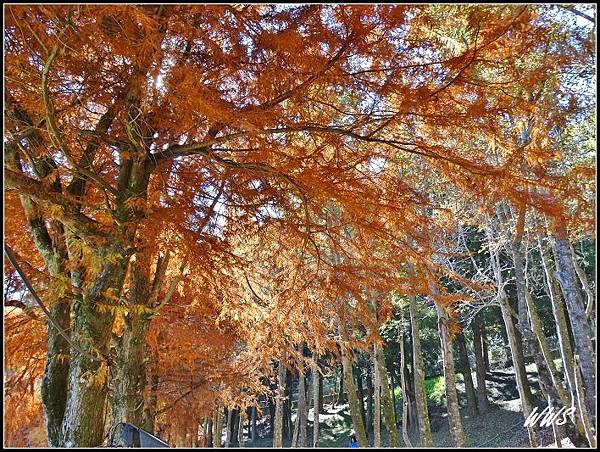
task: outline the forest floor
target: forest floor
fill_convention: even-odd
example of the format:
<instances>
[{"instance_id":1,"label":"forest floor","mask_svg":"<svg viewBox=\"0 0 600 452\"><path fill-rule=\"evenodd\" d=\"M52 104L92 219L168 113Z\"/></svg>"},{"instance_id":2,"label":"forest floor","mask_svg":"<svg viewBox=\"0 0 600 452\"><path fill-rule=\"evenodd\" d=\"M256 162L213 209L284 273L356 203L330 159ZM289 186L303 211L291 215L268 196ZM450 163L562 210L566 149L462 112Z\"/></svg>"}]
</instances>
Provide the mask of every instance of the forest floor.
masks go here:
<instances>
[{"instance_id":1,"label":"forest floor","mask_svg":"<svg viewBox=\"0 0 600 452\"><path fill-rule=\"evenodd\" d=\"M523 426L524 419L512 367L488 372L486 379L486 385L491 406L486 413L473 416L468 415L465 408L461 408L461 415L467 443L471 447L529 447L527 431ZM347 447L350 435L353 433L348 404L332 406L325 403L325 412L319 415L320 435L319 447ZM450 434L445 406L429 406L434 446L439 447L454 447L455 443ZM272 447L272 440L265 417L258 428L259 437L254 443L246 442L246 447ZM553 439L551 426L541 431L541 447L552 447ZM528 377L535 395L539 390L535 365L527 366ZM309 413L308 423L309 445L312 444L313 409ZM456 382L460 400L464 400L464 385L461 380ZM383 446L389 446L389 439L384 430L382 437ZM414 445L418 444L416 432L411 432L410 438ZM567 438L561 447L575 447ZM290 440L284 438L283 447L290 447ZM372 433L369 438L372 445ZM402 447L406 445L402 440Z\"/></svg>"}]
</instances>

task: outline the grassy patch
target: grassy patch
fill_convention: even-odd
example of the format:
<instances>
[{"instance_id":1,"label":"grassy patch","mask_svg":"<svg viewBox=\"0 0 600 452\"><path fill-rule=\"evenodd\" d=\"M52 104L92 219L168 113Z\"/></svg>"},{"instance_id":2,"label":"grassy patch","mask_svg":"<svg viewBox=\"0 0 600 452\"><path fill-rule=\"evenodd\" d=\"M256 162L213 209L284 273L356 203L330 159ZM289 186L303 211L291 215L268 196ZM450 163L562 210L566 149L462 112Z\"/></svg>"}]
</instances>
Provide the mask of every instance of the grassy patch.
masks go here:
<instances>
[{"instance_id":1,"label":"grassy patch","mask_svg":"<svg viewBox=\"0 0 600 452\"><path fill-rule=\"evenodd\" d=\"M442 375L430 378L425 380L425 390L428 401L429 404L437 406L442 405L443 398L445 397L445 383ZM401 409L402 403L402 392L400 387L395 387L395 399L397 403L397 408ZM463 375L457 374L457 381L461 381Z\"/></svg>"},{"instance_id":2,"label":"grassy patch","mask_svg":"<svg viewBox=\"0 0 600 452\"><path fill-rule=\"evenodd\" d=\"M425 390L427 398L430 404L438 406L442 404L442 401L445 395L445 382L443 376L439 376L433 377L425 380Z\"/></svg>"}]
</instances>

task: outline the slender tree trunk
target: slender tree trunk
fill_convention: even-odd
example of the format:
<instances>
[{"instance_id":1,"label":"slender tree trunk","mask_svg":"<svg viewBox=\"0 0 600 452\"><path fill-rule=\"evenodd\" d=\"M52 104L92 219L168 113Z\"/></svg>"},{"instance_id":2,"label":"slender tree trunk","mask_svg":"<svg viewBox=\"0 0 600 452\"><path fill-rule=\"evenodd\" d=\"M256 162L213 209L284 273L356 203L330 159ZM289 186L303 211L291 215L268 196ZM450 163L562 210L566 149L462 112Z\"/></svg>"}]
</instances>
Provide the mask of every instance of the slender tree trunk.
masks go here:
<instances>
[{"instance_id":1,"label":"slender tree trunk","mask_svg":"<svg viewBox=\"0 0 600 452\"><path fill-rule=\"evenodd\" d=\"M232 435L233 433L233 424L232 426L233 418L233 410L231 409L227 409L226 431L226 434L224 446L226 448L230 447Z\"/></svg>"},{"instance_id":2,"label":"slender tree trunk","mask_svg":"<svg viewBox=\"0 0 600 452\"><path fill-rule=\"evenodd\" d=\"M253 444L256 440L257 417L257 407L253 405L251 413L251 441Z\"/></svg>"},{"instance_id":3,"label":"slender tree trunk","mask_svg":"<svg viewBox=\"0 0 600 452\"><path fill-rule=\"evenodd\" d=\"M455 337L458 350L460 366L460 370L463 376L467 400L467 408L470 415L474 417L477 413L477 400L468 357L464 334L460 331Z\"/></svg>"},{"instance_id":4,"label":"slender tree trunk","mask_svg":"<svg viewBox=\"0 0 600 452\"><path fill-rule=\"evenodd\" d=\"M300 424L299 447L308 447L308 417L310 405L309 401L310 399L310 386L308 380L308 376L303 373L302 376L301 389L304 395L302 417Z\"/></svg>"},{"instance_id":5,"label":"slender tree trunk","mask_svg":"<svg viewBox=\"0 0 600 452\"><path fill-rule=\"evenodd\" d=\"M568 406L569 400L560 380L551 354L548 342L543 332L541 323L527 286L527 276L524 269L524 262L527 258L522 249L522 228L517 227L517 232L512 244L512 252L515 269L515 277L519 302L519 328L531 347L538 372L539 380L542 392L552 407L557 410L562 406ZM562 440L562 428L556 424L553 428L556 444L560 444ZM520 212L518 224L524 224L524 212ZM529 321L527 321L527 311L529 315Z\"/></svg>"},{"instance_id":6,"label":"slender tree trunk","mask_svg":"<svg viewBox=\"0 0 600 452\"><path fill-rule=\"evenodd\" d=\"M269 427L271 435L274 435L275 427L275 408L274 401L272 397L269 397L268 399L269 421ZM276 386L275 389L276 391Z\"/></svg>"},{"instance_id":7,"label":"slender tree trunk","mask_svg":"<svg viewBox=\"0 0 600 452\"><path fill-rule=\"evenodd\" d=\"M483 359L483 353L481 331L479 319L477 315L472 322L473 338L474 350L476 365L477 394L478 410L480 413L484 413L488 410L489 404L487 396L486 384L485 380L486 374L485 365Z\"/></svg>"},{"instance_id":8,"label":"slender tree trunk","mask_svg":"<svg viewBox=\"0 0 600 452\"><path fill-rule=\"evenodd\" d=\"M579 358L582 380L582 392L585 398L585 403L592 425L595 425L596 377L595 369L596 359L582 299L578 286L578 280L573 263L574 258L571 253L571 249L564 230L558 230L554 242L557 258L557 270L556 275L561 287L569 314L569 318L573 332L576 354Z\"/></svg>"},{"instance_id":9,"label":"slender tree trunk","mask_svg":"<svg viewBox=\"0 0 600 452\"><path fill-rule=\"evenodd\" d=\"M238 438L238 446L241 448L245 447L244 434L244 426L246 415L246 411L244 408L240 408L239 420L238 431L237 440Z\"/></svg>"},{"instance_id":10,"label":"slender tree trunk","mask_svg":"<svg viewBox=\"0 0 600 452\"><path fill-rule=\"evenodd\" d=\"M596 331L596 326L594 313L595 309L595 302L593 292L590 287L587 277L584 270L580 266L577 261L576 255L573 247L571 243L569 242L573 265L574 269L578 276L582 286L587 298L587 302L585 312L592 326L593 331Z\"/></svg>"},{"instance_id":11,"label":"slender tree trunk","mask_svg":"<svg viewBox=\"0 0 600 452\"><path fill-rule=\"evenodd\" d=\"M287 412L288 434L288 438L291 442L293 431L294 425L293 427L292 414L292 395L293 379L293 375L288 371L288 380L287 378L288 383L286 389L286 396L287 398L285 407L287 407Z\"/></svg>"},{"instance_id":12,"label":"slender tree trunk","mask_svg":"<svg viewBox=\"0 0 600 452\"><path fill-rule=\"evenodd\" d=\"M516 326L518 319L518 308L516 300L512 296L512 299L508 299L507 295L505 292L503 296L507 297L507 305L511 314L511 323L513 327L514 341L514 349L511 345L511 352L513 365L515 369L515 375L516 373L516 367L519 366L519 372L523 375L525 375L524 385L523 389L525 397L528 399L530 404L532 404L533 396L529 383L526 376L525 360L523 338L521 333ZM508 336L508 328L504 322L507 332ZM514 358L516 354L519 358Z\"/></svg>"},{"instance_id":13,"label":"slender tree trunk","mask_svg":"<svg viewBox=\"0 0 600 452\"><path fill-rule=\"evenodd\" d=\"M347 402L347 398L345 392L344 386L343 371L340 365L340 375L339 390L337 400L337 404L343 404Z\"/></svg>"},{"instance_id":14,"label":"slender tree trunk","mask_svg":"<svg viewBox=\"0 0 600 452\"><path fill-rule=\"evenodd\" d=\"M213 436L213 420L211 419L207 419L206 426L206 446L209 447L214 447Z\"/></svg>"},{"instance_id":15,"label":"slender tree trunk","mask_svg":"<svg viewBox=\"0 0 600 452\"><path fill-rule=\"evenodd\" d=\"M548 372L548 390L556 393L556 395L562 402L563 406L567 406L569 402L566 392L563 387L554 364L547 339L543 331L541 323L535 305L527 287L527 275L525 274L524 263L526 259L522 244L523 237L524 211L519 214L517 230L514 238L511 243L512 256L515 269L515 279L519 304L519 318L518 327L521 332L528 340L533 350L536 362L539 362L538 369L538 373L544 372ZM526 315L529 314L529 322ZM536 353L539 349L540 354Z\"/></svg>"},{"instance_id":16,"label":"slender tree trunk","mask_svg":"<svg viewBox=\"0 0 600 452\"><path fill-rule=\"evenodd\" d=\"M512 358L512 354L505 325L501 314L500 317L500 325L501 323L500 334L504 345L505 355L505 359L503 367L513 367L514 364ZM483 367L484 372L487 370L484 362ZM484 352L482 348L482 361Z\"/></svg>"},{"instance_id":17,"label":"slender tree trunk","mask_svg":"<svg viewBox=\"0 0 600 452\"><path fill-rule=\"evenodd\" d=\"M319 379L319 386L318 391L319 389L318 395L319 393L318 404L318 409L319 413L324 413L324 396L323 398L324 393L323 389L324 381L323 379Z\"/></svg>"},{"instance_id":18,"label":"slender tree trunk","mask_svg":"<svg viewBox=\"0 0 600 452\"><path fill-rule=\"evenodd\" d=\"M596 448L596 434L593 422L589 415L589 411L585 407L585 397L583 393L583 382L581 376L581 367L578 362L579 358L576 354L574 363L575 375L575 381L578 403L585 432L588 442L592 448Z\"/></svg>"},{"instance_id":19,"label":"slender tree trunk","mask_svg":"<svg viewBox=\"0 0 600 452\"><path fill-rule=\"evenodd\" d=\"M405 367L404 335L403 331L401 330L399 335L400 353L400 357L401 361L400 366L401 384L402 400L403 404L402 411L402 429L405 446L412 448L413 446L410 440L408 429L408 408L409 404L407 395L404 371Z\"/></svg>"},{"instance_id":20,"label":"slender tree trunk","mask_svg":"<svg viewBox=\"0 0 600 452\"><path fill-rule=\"evenodd\" d=\"M457 447L466 447L466 442L459 409L458 396L456 390L456 384L454 363L450 338L450 320L448 314L445 309L440 307L436 304L438 316L438 328L440 333L442 353L444 368L444 374L446 393L449 424L451 432Z\"/></svg>"},{"instance_id":21,"label":"slender tree trunk","mask_svg":"<svg viewBox=\"0 0 600 452\"><path fill-rule=\"evenodd\" d=\"M213 424L212 422L213 430L212 438L213 440L213 448L221 448L222 444L222 426L221 409L217 408L213 418Z\"/></svg>"},{"instance_id":22,"label":"slender tree trunk","mask_svg":"<svg viewBox=\"0 0 600 452\"><path fill-rule=\"evenodd\" d=\"M360 408L358 397L353 375L352 366L352 362L351 362L344 344L342 344L342 357L343 371L347 393L354 430L360 446L363 447L368 447L368 443Z\"/></svg>"},{"instance_id":23,"label":"slender tree trunk","mask_svg":"<svg viewBox=\"0 0 600 452\"><path fill-rule=\"evenodd\" d=\"M390 447L400 447L400 439L395 417L394 415L393 400L390 392L390 388L387 371L385 364L385 361L382 349L378 347L376 350L376 356L380 371L380 378L383 407L383 416L390 438Z\"/></svg>"},{"instance_id":24,"label":"slender tree trunk","mask_svg":"<svg viewBox=\"0 0 600 452\"><path fill-rule=\"evenodd\" d=\"M374 412L373 405L374 388L373 381L372 371L370 366L368 366L367 377L367 401L366 424L366 428L367 432L373 431Z\"/></svg>"},{"instance_id":25,"label":"slender tree trunk","mask_svg":"<svg viewBox=\"0 0 600 452\"><path fill-rule=\"evenodd\" d=\"M413 355L415 405L419 428L421 447L433 447L431 428L428 413L427 401L424 386L425 376L419 334L418 319L416 313L416 296L409 296L409 308L412 333Z\"/></svg>"},{"instance_id":26,"label":"slender tree trunk","mask_svg":"<svg viewBox=\"0 0 600 452\"><path fill-rule=\"evenodd\" d=\"M313 366L312 373L313 407L313 447L318 447L319 439L319 375L317 365L318 367L318 356L316 352L313 352L314 368Z\"/></svg>"},{"instance_id":27,"label":"slender tree trunk","mask_svg":"<svg viewBox=\"0 0 600 452\"><path fill-rule=\"evenodd\" d=\"M355 377L358 396L359 402L359 406L363 423L366 423L366 415L364 405L364 392L361 371L360 373L360 368L355 367L354 370Z\"/></svg>"},{"instance_id":28,"label":"slender tree trunk","mask_svg":"<svg viewBox=\"0 0 600 452\"><path fill-rule=\"evenodd\" d=\"M509 342L513 355L513 360L517 387L520 397L524 418L527 419L532 411L531 398L527 396L525 388L529 388L525 368L522 354L517 350L516 337L516 333L511 314L512 309L510 307L505 293L503 291L500 298L500 303ZM536 448L538 444L537 438L535 432L531 426L527 426L531 448Z\"/></svg>"},{"instance_id":29,"label":"slender tree trunk","mask_svg":"<svg viewBox=\"0 0 600 452\"><path fill-rule=\"evenodd\" d=\"M374 391L374 447L377 448L381 447L381 388L380 369L377 363L377 347L378 346L374 345L373 350L373 357Z\"/></svg>"},{"instance_id":30,"label":"slender tree trunk","mask_svg":"<svg viewBox=\"0 0 600 452\"><path fill-rule=\"evenodd\" d=\"M273 448L279 448L283 447L283 428L284 420L283 418L284 412L283 408L285 395L286 371L284 364L281 361L278 366L278 376L277 380L278 384L277 390L277 394L275 402L275 426L273 440Z\"/></svg>"},{"instance_id":31,"label":"slender tree trunk","mask_svg":"<svg viewBox=\"0 0 600 452\"><path fill-rule=\"evenodd\" d=\"M491 368L489 358L489 346L486 333L485 332L485 325L481 324L482 334L482 339L483 355L483 359L485 367L485 372L489 372Z\"/></svg>"},{"instance_id":32,"label":"slender tree trunk","mask_svg":"<svg viewBox=\"0 0 600 452\"><path fill-rule=\"evenodd\" d=\"M298 394L298 402L296 414L296 425L294 429L294 437L292 441L292 446L306 447L307 439L306 407L306 398L305 377L302 371L299 375Z\"/></svg>"},{"instance_id":33,"label":"slender tree trunk","mask_svg":"<svg viewBox=\"0 0 600 452\"><path fill-rule=\"evenodd\" d=\"M394 416L395 419L398 420L398 416L396 404L396 382L394 372L388 372L390 381L391 397Z\"/></svg>"}]
</instances>

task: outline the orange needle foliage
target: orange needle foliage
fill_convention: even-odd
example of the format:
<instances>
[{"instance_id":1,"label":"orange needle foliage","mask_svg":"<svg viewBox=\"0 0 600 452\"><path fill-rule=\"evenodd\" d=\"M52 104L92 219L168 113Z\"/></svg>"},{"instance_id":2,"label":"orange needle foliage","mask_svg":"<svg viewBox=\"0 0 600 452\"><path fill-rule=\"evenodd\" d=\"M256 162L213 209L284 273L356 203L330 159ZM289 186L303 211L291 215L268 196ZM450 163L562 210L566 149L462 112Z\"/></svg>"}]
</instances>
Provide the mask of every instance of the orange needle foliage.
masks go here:
<instances>
[{"instance_id":1,"label":"orange needle foliage","mask_svg":"<svg viewBox=\"0 0 600 452\"><path fill-rule=\"evenodd\" d=\"M300 366L297 344L306 343L312 350L337 352L337 319L373 326L367 294L390 292L430 294L429 280L447 271L434 262L432 237L445 237L461 217L448 199L458 199L475 209L485 210L501 199L567 219L566 207L577 192L562 189L569 178L547 170L559 156L552 135L578 107L575 99L558 115L547 92L567 97L560 83L561 72L593 50L564 40L554 25L539 18L538 7L521 5L430 6L418 5L318 5L18 6L5 9L5 145L12 156L5 165L7 241L34 270L47 271L28 229L22 200L32 200L44 221L55 220L73 240L65 269L83 268L83 290L92 285L107 261L147 254L150 264L169 251L171 257L157 301L164 298L172 281L173 293L157 312L121 302L135 289L128 272L122 293L107 291L99 303L114 335L122 334L123 316L153 313L146 340L153 362L148 374L158 376L157 424L181 435L218 406L244 406L264 390L259 377L270 372L270 362L287 354L289 366ZM12 367L40 376L43 368L16 350L24 345L23 331L12 325L6 332ZM28 347L41 357L40 332L32 327ZM407 276L405 262L427 270ZM437 302L450 305L457 299L442 293ZM40 289L51 285L39 279Z\"/></svg>"}]
</instances>

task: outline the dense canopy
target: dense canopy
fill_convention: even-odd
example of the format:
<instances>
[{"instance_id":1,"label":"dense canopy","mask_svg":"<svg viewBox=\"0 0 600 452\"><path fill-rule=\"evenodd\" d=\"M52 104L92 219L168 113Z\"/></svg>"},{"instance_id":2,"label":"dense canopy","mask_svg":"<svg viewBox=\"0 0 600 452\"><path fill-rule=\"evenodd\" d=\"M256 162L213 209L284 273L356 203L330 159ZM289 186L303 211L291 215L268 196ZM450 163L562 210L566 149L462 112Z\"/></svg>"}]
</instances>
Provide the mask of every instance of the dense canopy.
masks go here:
<instances>
[{"instance_id":1,"label":"dense canopy","mask_svg":"<svg viewBox=\"0 0 600 452\"><path fill-rule=\"evenodd\" d=\"M17 445L96 446L103 443L114 425L122 420L180 441L205 436L224 408L241 413L274 396L269 381L282 390L281 371L312 373L341 361L357 440L364 442L352 396L352 361L374 350L375 363L390 339L382 335L391 318L398 319L408 300L432 301L439 316L447 388L453 339L484 306L503 306L505 284L515 284L520 336L546 350L525 292L540 281L528 282L527 248L536 240L553 242L559 281L582 374L590 420L594 420L595 377L589 327L594 311L581 318L586 286L571 245L591 240L595 230L595 140L586 135L595 130L595 24L588 9L554 5L9 5L5 7L4 169L5 241L22 271L5 259L4 329L7 444ZM275 445L282 414L278 400L275 415ZM384 407L383 418L387 429L394 413ZM36 306L36 296L48 309L51 321ZM447 401L451 424L455 420L450 393ZM409 366L418 378L417 357ZM421 353L411 339L411 356ZM464 440L453 425L456 444ZM28 279L37 296L23 286Z\"/></svg>"}]
</instances>

